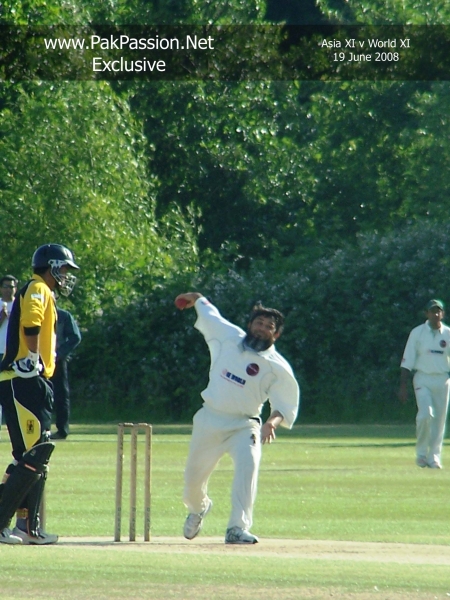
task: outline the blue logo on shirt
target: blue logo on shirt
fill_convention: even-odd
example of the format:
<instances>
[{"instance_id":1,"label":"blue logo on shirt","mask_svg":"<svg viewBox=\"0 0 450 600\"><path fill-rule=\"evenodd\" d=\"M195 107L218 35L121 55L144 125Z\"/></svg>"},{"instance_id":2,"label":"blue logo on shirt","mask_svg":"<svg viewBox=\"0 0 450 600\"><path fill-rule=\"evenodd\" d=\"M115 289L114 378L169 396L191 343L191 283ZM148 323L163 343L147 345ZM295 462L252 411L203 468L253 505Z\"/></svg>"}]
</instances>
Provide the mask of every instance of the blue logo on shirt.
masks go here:
<instances>
[{"instance_id":1,"label":"blue logo on shirt","mask_svg":"<svg viewBox=\"0 0 450 600\"><path fill-rule=\"evenodd\" d=\"M239 385L243 386L246 384L246 380L239 377L230 372L225 369L222 371L222 375L226 378L230 380Z\"/></svg>"}]
</instances>

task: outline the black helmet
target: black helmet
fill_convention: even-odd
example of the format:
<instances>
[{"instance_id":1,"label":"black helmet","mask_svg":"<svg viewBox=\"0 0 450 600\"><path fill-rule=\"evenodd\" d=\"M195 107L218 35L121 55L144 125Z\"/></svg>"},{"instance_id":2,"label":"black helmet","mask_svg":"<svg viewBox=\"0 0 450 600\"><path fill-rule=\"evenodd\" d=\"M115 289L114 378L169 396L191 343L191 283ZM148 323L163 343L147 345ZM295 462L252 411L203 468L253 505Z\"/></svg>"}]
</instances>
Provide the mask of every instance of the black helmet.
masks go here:
<instances>
[{"instance_id":1,"label":"black helmet","mask_svg":"<svg viewBox=\"0 0 450 600\"><path fill-rule=\"evenodd\" d=\"M72 291L76 281L76 277L69 273L61 274L59 269L63 266L67 266L73 269L79 269L79 267L75 262L73 253L65 246L58 244L46 244L38 248L34 253L32 259L32 268L37 269L50 267L50 273L56 281L57 287L62 295L68 296Z\"/></svg>"}]
</instances>

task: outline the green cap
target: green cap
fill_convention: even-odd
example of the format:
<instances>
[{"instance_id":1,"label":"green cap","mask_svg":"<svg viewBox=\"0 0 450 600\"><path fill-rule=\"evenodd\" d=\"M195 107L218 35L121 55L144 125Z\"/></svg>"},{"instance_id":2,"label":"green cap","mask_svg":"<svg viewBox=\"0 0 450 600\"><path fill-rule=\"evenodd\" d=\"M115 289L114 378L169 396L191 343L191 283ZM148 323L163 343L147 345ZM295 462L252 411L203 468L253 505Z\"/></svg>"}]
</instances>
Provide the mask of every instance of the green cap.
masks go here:
<instances>
[{"instance_id":1,"label":"green cap","mask_svg":"<svg viewBox=\"0 0 450 600\"><path fill-rule=\"evenodd\" d=\"M426 306L426 310L430 310L435 307L437 307L442 310L444 310L444 305L442 301L437 299L433 299L429 301Z\"/></svg>"}]
</instances>

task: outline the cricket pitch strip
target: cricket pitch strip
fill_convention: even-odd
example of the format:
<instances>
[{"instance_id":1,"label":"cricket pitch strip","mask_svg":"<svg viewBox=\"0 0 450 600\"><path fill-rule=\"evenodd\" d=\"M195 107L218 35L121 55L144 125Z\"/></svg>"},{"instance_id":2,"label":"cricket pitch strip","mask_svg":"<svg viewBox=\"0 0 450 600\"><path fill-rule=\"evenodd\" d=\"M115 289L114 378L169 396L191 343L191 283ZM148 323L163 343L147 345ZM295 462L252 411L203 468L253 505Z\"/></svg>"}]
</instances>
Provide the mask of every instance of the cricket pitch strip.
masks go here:
<instances>
[{"instance_id":1,"label":"cricket pitch strip","mask_svg":"<svg viewBox=\"0 0 450 600\"><path fill-rule=\"evenodd\" d=\"M280 555L291 558L342 561L363 561L385 563L436 565L450 565L450 546L438 545L373 542L280 539L262 538L258 544L248 545L230 545L224 543L223 538L215 537L202 537L189 541L181 537L152 537L150 544L138 538L136 542L114 542L111 537L61 537L57 545L66 546L86 546L114 548L120 551L130 551L166 553L201 554L216 554L233 553L267 557Z\"/></svg>"}]
</instances>

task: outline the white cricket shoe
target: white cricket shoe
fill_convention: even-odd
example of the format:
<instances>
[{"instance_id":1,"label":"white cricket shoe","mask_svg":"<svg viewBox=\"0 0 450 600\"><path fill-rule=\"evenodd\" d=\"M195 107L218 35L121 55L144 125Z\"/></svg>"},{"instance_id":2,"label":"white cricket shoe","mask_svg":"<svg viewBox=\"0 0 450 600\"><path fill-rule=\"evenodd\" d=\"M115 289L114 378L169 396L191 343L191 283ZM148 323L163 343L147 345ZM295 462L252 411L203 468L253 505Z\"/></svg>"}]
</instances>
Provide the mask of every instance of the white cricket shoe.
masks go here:
<instances>
[{"instance_id":1,"label":"white cricket shoe","mask_svg":"<svg viewBox=\"0 0 450 600\"><path fill-rule=\"evenodd\" d=\"M248 531L236 526L227 529L225 539L225 544L254 544L259 542L259 539L254 535Z\"/></svg>"},{"instance_id":2,"label":"white cricket shoe","mask_svg":"<svg viewBox=\"0 0 450 600\"><path fill-rule=\"evenodd\" d=\"M442 466L440 462L441 461L435 460L429 463L429 467L433 469L442 469Z\"/></svg>"},{"instance_id":3,"label":"white cricket shoe","mask_svg":"<svg viewBox=\"0 0 450 600\"><path fill-rule=\"evenodd\" d=\"M424 456L417 456L416 461L416 465L422 468L428 467L428 462L426 457Z\"/></svg>"},{"instance_id":4,"label":"white cricket shoe","mask_svg":"<svg viewBox=\"0 0 450 600\"><path fill-rule=\"evenodd\" d=\"M0 533L0 543L14 545L18 544L22 544L22 540L21 537L14 535L9 528L4 528Z\"/></svg>"},{"instance_id":5,"label":"white cricket shoe","mask_svg":"<svg viewBox=\"0 0 450 600\"><path fill-rule=\"evenodd\" d=\"M58 539L57 535L44 532L40 530L38 532L38 536L32 536L17 527L15 527L12 532L13 535L20 538L23 545L48 545L57 543Z\"/></svg>"},{"instance_id":6,"label":"white cricket shoe","mask_svg":"<svg viewBox=\"0 0 450 600\"><path fill-rule=\"evenodd\" d=\"M210 499L208 506L200 513L190 513L187 517L184 524L184 531L183 531L185 539L191 540L195 538L201 530L204 518L208 513L212 507L212 502Z\"/></svg>"}]
</instances>

